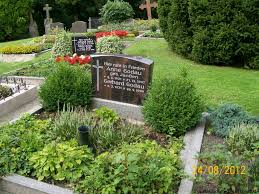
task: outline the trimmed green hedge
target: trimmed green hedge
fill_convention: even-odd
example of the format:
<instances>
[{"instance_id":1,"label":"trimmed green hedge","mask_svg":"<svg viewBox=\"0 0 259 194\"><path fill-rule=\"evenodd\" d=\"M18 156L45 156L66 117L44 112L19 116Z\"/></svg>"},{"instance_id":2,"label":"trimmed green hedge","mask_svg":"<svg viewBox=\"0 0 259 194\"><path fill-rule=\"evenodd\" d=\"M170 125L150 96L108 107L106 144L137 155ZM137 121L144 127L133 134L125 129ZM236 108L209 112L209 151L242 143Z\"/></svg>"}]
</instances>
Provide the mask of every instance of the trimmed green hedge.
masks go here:
<instances>
[{"instance_id":1,"label":"trimmed green hedge","mask_svg":"<svg viewBox=\"0 0 259 194\"><path fill-rule=\"evenodd\" d=\"M257 34L259 30L258 21L255 19L259 17L258 5L256 0L252 0L248 1L244 0L220 0L216 1L204 0L159 0L159 7L158 11L160 19L160 25L163 33L171 48L178 53L182 54L202 63L220 65L240 66L252 68L259 68L259 37Z\"/></svg>"},{"instance_id":2,"label":"trimmed green hedge","mask_svg":"<svg viewBox=\"0 0 259 194\"><path fill-rule=\"evenodd\" d=\"M16 45L7 46L0 48L0 53L7 54L24 54L39 53L42 49L42 45L38 44L39 45L20 45L16 46Z\"/></svg>"}]
</instances>

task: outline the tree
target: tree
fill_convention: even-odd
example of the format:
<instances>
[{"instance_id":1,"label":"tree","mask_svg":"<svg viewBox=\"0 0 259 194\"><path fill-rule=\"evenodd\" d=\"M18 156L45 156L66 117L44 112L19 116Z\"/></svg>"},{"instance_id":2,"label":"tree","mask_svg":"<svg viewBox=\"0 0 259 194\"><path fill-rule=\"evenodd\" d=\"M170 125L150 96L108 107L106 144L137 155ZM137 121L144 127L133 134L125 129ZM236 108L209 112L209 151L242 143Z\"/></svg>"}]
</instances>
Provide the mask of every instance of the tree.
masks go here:
<instances>
[{"instance_id":1,"label":"tree","mask_svg":"<svg viewBox=\"0 0 259 194\"><path fill-rule=\"evenodd\" d=\"M21 37L28 36L29 16L32 4L32 0L1 0L0 3L0 41L6 41L16 39Z\"/></svg>"}]
</instances>

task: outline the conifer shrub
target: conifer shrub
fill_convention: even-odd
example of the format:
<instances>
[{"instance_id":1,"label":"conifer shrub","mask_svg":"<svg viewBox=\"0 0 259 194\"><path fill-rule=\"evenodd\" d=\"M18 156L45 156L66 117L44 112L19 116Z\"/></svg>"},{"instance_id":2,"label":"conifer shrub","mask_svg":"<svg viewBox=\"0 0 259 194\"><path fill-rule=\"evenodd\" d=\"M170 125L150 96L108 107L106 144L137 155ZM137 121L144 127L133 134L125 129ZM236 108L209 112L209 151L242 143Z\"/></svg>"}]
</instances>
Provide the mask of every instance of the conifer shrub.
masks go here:
<instances>
[{"instance_id":1,"label":"conifer shrub","mask_svg":"<svg viewBox=\"0 0 259 194\"><path fill-rule=\"evenodd\" d=\"M89 72L79 67L67 65L67 64L60 63L57 68L53 70L53 73L49 75L44 83L41 87L39 93L42 103L43 107L47 110L52 111L58 110L58 109L63 107L65 104L69 104L74 107L80 106L88 109L91 103L92 92L92 88L91 77Z\"/></svg>"},{"instance_id":2,"label":"conifer shrub","mask_svg":"<svg viewBox=\"0 0 259 194\"><path fill-rule=\"evenodd\" d=\"M181 75L181 76L170 78L167 77L156 80L152 85L145 100L143 109L144 117L146 122L153 127L158 131L169 134L175 136L180 136L184 134L189 128L194 126L201 117L201 114L203 110L203 106L201 98L198 94L194 85L188 77Z\"/></svg>"}]
</instances>

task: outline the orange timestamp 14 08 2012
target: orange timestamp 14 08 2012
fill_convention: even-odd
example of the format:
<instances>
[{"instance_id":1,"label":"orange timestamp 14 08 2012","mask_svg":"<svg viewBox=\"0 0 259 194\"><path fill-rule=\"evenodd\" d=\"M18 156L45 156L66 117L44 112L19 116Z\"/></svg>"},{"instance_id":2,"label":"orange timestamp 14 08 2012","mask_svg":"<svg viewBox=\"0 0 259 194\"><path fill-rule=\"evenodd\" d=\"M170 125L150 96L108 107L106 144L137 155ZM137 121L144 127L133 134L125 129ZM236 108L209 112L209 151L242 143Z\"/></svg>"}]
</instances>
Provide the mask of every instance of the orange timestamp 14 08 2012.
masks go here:
<instances>
[{"instance_id":1,"label":"orange timestamp 14 08 2012","mask_svg":"<svg viewBox=\"0 0 259 194\"><path fill-rule=\"evenodd\" d=\"M216 165L210 166L205 165L203 166L192 166L193 171L192 173L196 175L197 174L202 174L219 175L245 175L246 173L246 166L223 166L221 167Z\"/></svg>"}]
</instances>

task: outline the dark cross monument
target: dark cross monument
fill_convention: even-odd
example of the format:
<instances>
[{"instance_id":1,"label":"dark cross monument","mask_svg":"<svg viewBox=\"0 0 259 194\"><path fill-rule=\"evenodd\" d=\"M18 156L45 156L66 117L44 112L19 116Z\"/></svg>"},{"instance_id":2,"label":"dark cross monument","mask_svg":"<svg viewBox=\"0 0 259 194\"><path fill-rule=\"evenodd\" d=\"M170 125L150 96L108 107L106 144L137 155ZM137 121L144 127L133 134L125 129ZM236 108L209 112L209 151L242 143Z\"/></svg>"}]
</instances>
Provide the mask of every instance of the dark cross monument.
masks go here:
<instances>
[{"instance_id":1,"label":"dark cross monument","mask_svg":"<svg viewBox=\"0 0 259 194\"><path fill-rule=\"evenodd\" d=\"M147 11L148 20L151 20L152 18L151 8L157 8L158 5L157 2L150 3L150 0L146 0L146 4L142 4L138 7L142 10L146 9Z\"/></svg>"},{"instance_id":2,"label":"dark cross monument","mask_svg":"<svg viewBox=\"0 0 259 194\"><path fill-rule=\"evenodd\" d=\"M52 18L50 18L50 13L48 12L52 10L52 7L49 7L49 4L45 4L45 8L44 6L43 10L46 11L46 19L44 19L45 33L46 34L48 34L50 29L50 25L52 22Z\"/></svg>"},{"instance_id":3,"label":"dark cross monument","mask_svg":"<svg viewBox=\"0 0 259 194\"><path fill-rule=\"evenodd\" d=\"M91 54L96 53L96 37L94 36L75 35L74 35L72 38L72 45L73 53L77 53L77 55L87 55Z\"/></svg>"},{"instance_id":4,"label":"dark cross monument","mask_svg":"<svg viewBox=\"0 0 259 194\"><path fill-rule=\"evenodd\" d=\"M125 55L101 54L97 54L91 56L93 60L92 69L92 80L95 91L95 97L109 100L123 102L133 104L141 105L143 101L149 85L151 81L152 77L153 61L145 58L140 57L136 57Z\"/></svg>"}]
</instances>

